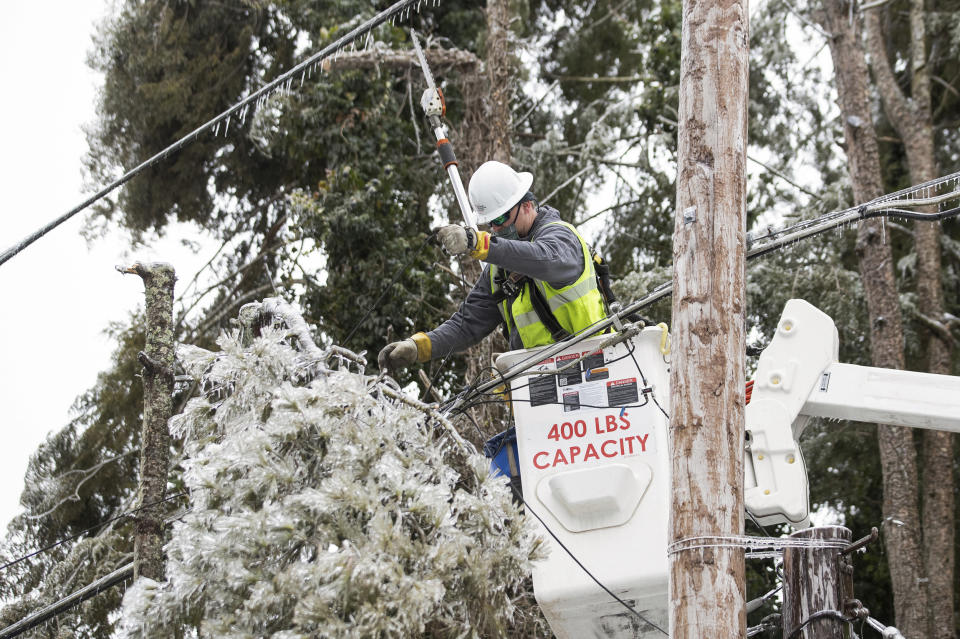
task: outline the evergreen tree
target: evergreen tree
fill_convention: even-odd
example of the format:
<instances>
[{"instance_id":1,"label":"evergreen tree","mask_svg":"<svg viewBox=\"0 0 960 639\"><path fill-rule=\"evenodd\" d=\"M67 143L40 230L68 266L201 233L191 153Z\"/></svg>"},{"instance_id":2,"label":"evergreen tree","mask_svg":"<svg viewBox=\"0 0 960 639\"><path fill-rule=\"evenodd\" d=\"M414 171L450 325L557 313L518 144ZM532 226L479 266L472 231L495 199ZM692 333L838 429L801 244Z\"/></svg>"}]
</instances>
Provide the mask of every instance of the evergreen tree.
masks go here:
<instances>
[{"instance_id":1,"label":"evergreen tree","mask_svg":"<svg viewBox=\"0 0 960 639\"><path fill-rule=\"evenodd\" d=\"M208 295L183 298L180 339L209 349L243 303L277 293L300 302L322 346L339 343L371 358L388 339L433 326L447 315L464 293L432 263L445 258L424 240L453 204L416 102L423 85L419 70L384 67L338 68L334 62L326 72L309 75L292 93L279 93L218 136L205 136L133 181L99 209L93 224L119 224L144 240L173 220L193 222L224 242L224 250L209 268L218 284ZM515 166L535 173L538 195L593 233L619 278L622 297L637 297L669 277L674 194L680 3L670 0L573 2L544 0L511 5L513 58L511 153ZM99 38L90 61L105 77L100 120L91 131L89 170L101 182L141 162L383 7L382 2L166 2L138 0L122 4ZM808 7L771 0L752 14L750 155L766 165L752 164L748 215L751 225L795 220L854 204L838 147L841 123L823 100L828 82L788 45L786 12L807 16ZM132 506L140 409L137 319L115 330L121 343L114 365L78 403L77 417L39 449L30 467L23 499L28 512L11 526L2 550L10 559L117 515ZM748 268L749 318L757 345L766 343L788 297L805 297L832 316L840 329L841 361L866 364L869 329L852 235L838 232L771 256ZM857 535L882 521L880 475L874 456L861 454L875 442L873 428L852 424L813 424L804 439L813 503L836 512ZM123 519L99 537L72 543L13 567L2 593L16 601L3 616L10 621L125 560L130 520ZM939 162L949 171L957 162L956 109L956 14L939 9L929 13L931 60L936 76L932 99ZM419 30L434 42L484 58L487 37L482 6L447 0L414 19ZM857 561L857 593L878 619L893 620L885 555L874 552ZM434 69L447 97L451 123L469 121L468 112L485 113L474 71ZM108 636L120 595L107 593L59 620L59 629L74 636ZM943 237L945 310L960 316L960 238L955 224L945 224ZM888 223L893 252L909 290L914 267L910 234ZM902 150L884 141L881 119L881 151L889 188L906 185ZM381 27L375 35L383 49L410 50L406 28ZM463 386L461 358L452 358L440 373L439 385L447 391ZM750 596L768 590L774 576L761 568L750 578ZM915 327L907 326L907 358L919 358ZM656 321L669 320L669 301L647 311ZM48 623L34 636L57 636L58 626ZM181 487L183 467L176 467L170 480ZM469 129L453 142L469 147ZM486 159L483 147L469 156Z\"/></svg>"},{"instance_id":2,"label":"evergreen tree","mask_svg":"<svg viewBox=\"0 0 960 639\"><path fill-rule=\"evenodd\" d=\"M401 395L354 368L344 350L315 353L289 344L291 332L283 325L267 329L245 349L238 330L219 339L219 352L184 347L180 356L189 373L209 392L192 400L173 425L186 442L185 483L191 494L191 510L173 527L167 583L139 579L125 596L121 637L181 636L195 628L202 636L414 636L544 636L543 618L518 609L514 602L523 592L523 582L541 543L513 502L504 478L490 474L488 461L455 433L451 424L427 407L396 401Z\"/></svg>"}]
</instances>

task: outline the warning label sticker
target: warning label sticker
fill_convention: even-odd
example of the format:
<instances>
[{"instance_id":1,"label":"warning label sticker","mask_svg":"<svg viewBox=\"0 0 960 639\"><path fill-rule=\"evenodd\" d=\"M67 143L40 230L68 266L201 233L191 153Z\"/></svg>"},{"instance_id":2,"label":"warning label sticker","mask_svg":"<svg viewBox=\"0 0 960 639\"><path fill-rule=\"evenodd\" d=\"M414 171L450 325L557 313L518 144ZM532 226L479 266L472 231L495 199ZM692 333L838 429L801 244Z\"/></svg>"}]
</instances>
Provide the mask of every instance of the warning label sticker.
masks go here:
<instances>
[{"instance_id":1,"label":"warning label sticker","mask_svg":"<svg viewBox=\"0 0 960 639\"><path fill-rule=\"evenodd\" d=\"M585 384L578 388L580 399L580 404L581 408L603 408L607 407L605 390L603 384Z\"/></svg>"},{"instance_id":2,"label":"warning label sticker","mask_svg":"<svg viewBox=\"0 0 960 639\"><path fill-rule=\"evenodd\" d=\"M585 374L586 381L595 381L609 379L609 370L605 365L603 352L597 352L587 355L586 353L581 363Z\"/></svg>"},{"instance_id":3,"label":"warning label sticker","mask_svg":"<svg viewBox=\"0 0 960 639\"><path fill-rule=\"evenodd\" d=\"M610 381L606 383L608 404L612 407L638 403L638 387L636 378L623 379Z\"/></svg>"},{"instance_id":4,"label":"warning label sticker","mask_svg":"<svg viewBox=\"0 0 960 639\"><path fill-rule=\"evenodd\" d=\"M579 384L582 382L580 363L572 364L567 369L562 371L558 376L558 382L559 386L569 386ZM560 369L581 357L577 352L572 354L560 355L556 357L557 363L557 368Z\"/></svg>"},{"instance_id":5,"label":"warning label sticker","mask_svg":"<svg viewBox=\"0 0 960 639\"><path fill-rule=\"evenodd\" d=\"M564 412L576 411L580 409L580 405L579 392L575 391L567 391L563 393L563 400Z\"/></svg>"},{"instance_id":6,"label":"warning label sticker","mask_svg":"<svg viewBox=\"0 0 960 639\"><path fill-rule=\"evenodd\" d=\"M554 374L531 376L529 384L530 406L533 407L550 404L554 404L558 402L556 379Z\"/></svg>"}]
</instances>

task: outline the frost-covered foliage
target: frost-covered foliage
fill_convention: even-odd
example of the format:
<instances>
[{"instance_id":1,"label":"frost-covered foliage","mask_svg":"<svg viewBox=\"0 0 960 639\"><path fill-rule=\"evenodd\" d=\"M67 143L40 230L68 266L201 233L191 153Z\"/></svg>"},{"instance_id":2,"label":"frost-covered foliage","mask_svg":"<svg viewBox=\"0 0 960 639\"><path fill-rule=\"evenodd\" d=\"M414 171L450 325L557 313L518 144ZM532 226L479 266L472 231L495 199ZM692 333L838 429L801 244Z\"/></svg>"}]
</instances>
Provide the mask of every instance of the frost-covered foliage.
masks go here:
<instances>
[{"instance_id":1,"label":"frost-covered foliage","mask_svg":"<svg viewBox=\"0 0 960 639\"><path fill-rule=\"evenodd\" d=\"M672 265L665 266L652 266L644 269L632 270L612 284L614 292L625 306L640 299L659 286L672 281ZM669 323L671 314L671 302L669 296L641 311L641 315L658 322L662 321Z\"/></svg>"},{"instance_id":2,"label":"frost-covered foliage","mask_svg":"<svg viewBox=\"0 0 960 639\"><path fill-rule=\"evenodd\" d=\"M168 546L167 583L138 580L126 594L123 607L122 637L178 636L196 627L202 637L322 637L504 636L522 627L525 637L543 633L543 618L516 605L530 599L523 584L541 543L512 502L505 482L489 474L487 460L466 447L443 419L374 378L346 369L330 370L290 346L284 332L269 329L244 349L237 333L221 336L219 354L196 348L182 348L179 358L208 391L171 422L174 432L187 440L184 479L192 494L190 511L175 525Z\"/></svg>"}]
</instances>

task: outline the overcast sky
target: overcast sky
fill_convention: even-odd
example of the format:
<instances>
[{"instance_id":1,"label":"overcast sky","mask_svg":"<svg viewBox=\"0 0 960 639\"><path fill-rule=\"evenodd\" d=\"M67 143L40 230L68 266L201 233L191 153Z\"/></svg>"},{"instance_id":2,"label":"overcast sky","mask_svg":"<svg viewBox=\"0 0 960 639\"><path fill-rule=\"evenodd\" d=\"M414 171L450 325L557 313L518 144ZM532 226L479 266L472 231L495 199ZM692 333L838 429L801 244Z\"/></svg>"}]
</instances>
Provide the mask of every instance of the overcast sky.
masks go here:
<instances>
[{"instance_id":1,"label":"overcast sky","mask_svg":"<svg viewBox=\"0 0 960 639\"><path fill-rule=\"evenodd\" d=\"M141 278L116 272L114 265L157 260L173 262L181 282L187 282L203 258L185 251L176 236L129 254L125 238L116 233L89 246L78 234L85 218L82 212L0 267L0 358L0 400L3 438L0 463L0 535L18 508L28 458L45 437L68 422L73 399L94 384L97 372L105 368L114 345L102 331L112 321L124 321L143 301ZM95 26L107 13L107 0L73 0L55 3L9 2L0 25L0 73L4 87L0 110L2 150L0 156L0 196L1 200L0 251L80 203L89 194L83 190L82 159L87 147L81 127L92 120L100 78L85 66Z\"/></svg>"}]
</instances>

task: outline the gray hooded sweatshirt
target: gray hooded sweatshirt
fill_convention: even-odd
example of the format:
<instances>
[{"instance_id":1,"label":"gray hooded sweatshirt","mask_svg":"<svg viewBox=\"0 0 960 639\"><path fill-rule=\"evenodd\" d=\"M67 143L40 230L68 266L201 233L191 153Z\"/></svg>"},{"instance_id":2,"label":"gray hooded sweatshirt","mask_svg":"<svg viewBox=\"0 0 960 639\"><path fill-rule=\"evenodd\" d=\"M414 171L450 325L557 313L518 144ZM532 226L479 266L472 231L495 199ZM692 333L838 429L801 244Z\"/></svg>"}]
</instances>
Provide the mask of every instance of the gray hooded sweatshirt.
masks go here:
<instances>
[{"instance_id":1,"label":"gray hooded sweatshirt","mask_svg":"<svg viewBox=\"0 0 960 639\"><path fill-rule=\"evenodd\" d=\"M561 221L558 211L546 205L539 207L537 216L526 239L512 240L492 236L485 267L479 279L459 309L445 322L427 334L431 342L431 355L433 359L445 357L449 353L462 351L478 343L499 326L503 319L491 290L489 264L494 264L509 272L516 272L547 283L554 288L561 288L574 283L582 275L584 264L583 252L578 238L570 229L561 225L547 225L552 222ZM515 326L510 330L510 349L522 349L523 345Z\"/></svg>"}]
</instances>

